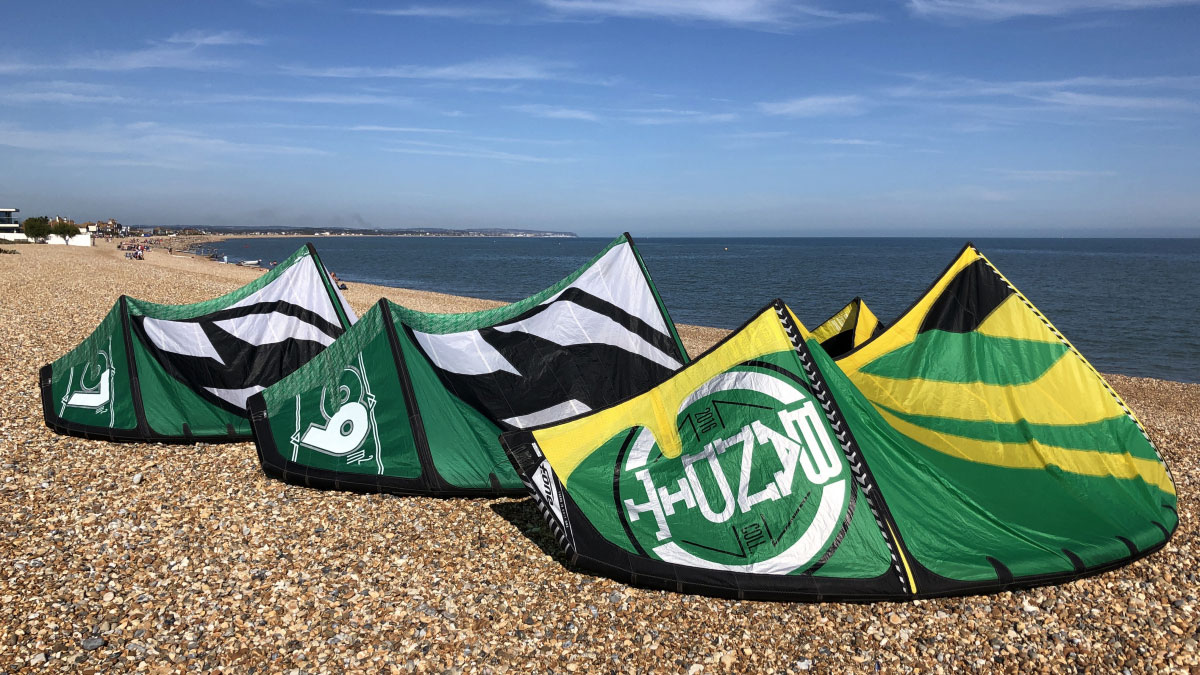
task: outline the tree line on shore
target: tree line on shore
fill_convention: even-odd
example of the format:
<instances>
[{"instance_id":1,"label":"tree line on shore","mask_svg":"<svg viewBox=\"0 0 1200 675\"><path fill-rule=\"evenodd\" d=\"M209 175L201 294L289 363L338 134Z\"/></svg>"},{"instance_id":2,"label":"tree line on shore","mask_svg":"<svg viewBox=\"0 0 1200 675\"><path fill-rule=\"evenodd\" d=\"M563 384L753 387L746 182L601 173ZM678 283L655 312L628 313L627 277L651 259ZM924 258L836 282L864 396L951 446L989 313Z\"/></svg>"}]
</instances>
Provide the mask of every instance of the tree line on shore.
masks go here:
<instances>
[{"instance_id":1,"label":"tree line on shore","mask_svg":"<svg viewBox=\"0 0 1200 675\"><path fill-rule=\"evenodd\" d=\"M61 220L52 223L50 218L46 216L26 218L22 223L22 230L26 237L34 241L43 240L52 234L68 239L81 233L79 229L73 222Z\"/></svg>"}]
</instances>

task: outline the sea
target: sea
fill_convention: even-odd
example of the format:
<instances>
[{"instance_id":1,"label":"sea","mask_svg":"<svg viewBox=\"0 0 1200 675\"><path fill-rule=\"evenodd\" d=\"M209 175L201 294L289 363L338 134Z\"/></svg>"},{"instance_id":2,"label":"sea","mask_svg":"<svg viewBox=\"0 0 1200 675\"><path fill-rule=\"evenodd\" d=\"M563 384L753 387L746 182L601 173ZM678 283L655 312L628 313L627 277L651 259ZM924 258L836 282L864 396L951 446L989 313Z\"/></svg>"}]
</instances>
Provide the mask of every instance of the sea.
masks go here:
<instances>
[{"instance_id":1,"label":"sea","mask_svg":"<svg viewBox=\"0 0 1200 675\"><path fill-rule=\"evenodd\" d=\"M973 242L1075 345L1101 371L1195 383L1200 379L1200 239L988 238ZM856 296L861 296L880 319L890 324L922 295L963 248L965 240L946 238L634 238L674 322L724 328L736 328L775 298L782 298L811 330ZM282 261L307 241L314 243L324 264L346 283L365 283L505 301L519 300L548 287L588 261L611 240L606 238L329 237L229 239L207 247L232 261Z\"/></svg>"}]
</instances>

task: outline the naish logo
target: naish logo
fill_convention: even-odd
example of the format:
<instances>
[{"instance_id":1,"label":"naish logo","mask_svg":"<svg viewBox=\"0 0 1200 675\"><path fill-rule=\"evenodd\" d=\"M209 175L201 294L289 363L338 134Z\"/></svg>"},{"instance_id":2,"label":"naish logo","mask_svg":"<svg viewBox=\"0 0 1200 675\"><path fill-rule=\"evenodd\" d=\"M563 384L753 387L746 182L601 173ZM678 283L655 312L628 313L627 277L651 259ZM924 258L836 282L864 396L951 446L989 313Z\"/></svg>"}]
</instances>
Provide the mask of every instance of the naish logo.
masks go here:
<instances>
[{"instance_id":1,"label":"naish logo","mask_svg":"<svg viewBox=\"0 0 1200 675\"><path fill-rule=\"evenodd\" d=\"M66 392L61 400L60 418L66 413L67 408L75 408L92 410L97 414L109 413L109 422L107 426L111 428L114 424L115 414L113 403L115 372L112 356L111 337L107 349L98 350L95 363L84 365L79 375L78 388L73 390L75 367L70 368Z\"/></svg>"},{"instance_id":2,"label":"naish logo","mask_svg":"<svg viewBox=\"0 0 1200 675\"><path fill-rule=\"evenodd\" d=\"M685 453L674 460L663 456L652 433L644 427L627 448L619 483L623 523L640 548L665 561L701 567L753 573L784 574L812 566L823 553L830 556L852 509L852 484L845 461L819 407L798 377L759 365L718 374L689 395L677 410L678 427Z\"/></svg>"},{"instance_id":3,"label":"naish logo","mask_svg":"<svg viewBox=\"0 0 1200 675\"><path fill-rule=\"evenodd\" d=\"M344 460L347 465L359 465L369 462L376 463L379 474L383 471L378 433L375 418L376 397L372 394L362 355L358 354L357 367L353 365L344 368L336 384L320 389L318 409L324 421L303 424L302 414L304 394L296 395L296 429L290 439L293 447L292 460L296 461L301 447Z\"/></svg>"}]
</instances>

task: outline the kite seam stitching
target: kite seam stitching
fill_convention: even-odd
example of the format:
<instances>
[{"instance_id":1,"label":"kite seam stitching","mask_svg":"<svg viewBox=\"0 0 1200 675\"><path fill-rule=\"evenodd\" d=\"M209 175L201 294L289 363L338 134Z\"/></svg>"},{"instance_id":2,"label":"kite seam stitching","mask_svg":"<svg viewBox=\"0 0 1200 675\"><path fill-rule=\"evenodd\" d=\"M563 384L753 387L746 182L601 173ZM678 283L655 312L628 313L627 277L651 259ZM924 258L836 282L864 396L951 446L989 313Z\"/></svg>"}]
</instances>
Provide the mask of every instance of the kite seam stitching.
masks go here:
<instances>
[{"instance_id":1,"label":"kite seam stitching","mask_svg":"<svg viewBox=\"0 0 1200 675\"><path fill-rule=\"evenodd\" d=\"M897 574L903 593L910 592L898 555L897 544L893 541L876 505L876 499L872 493L875 486L869 480L864 469L864 463L850 444L850 436L848 426L844 428L843 422L831 402L831 396L826 392L822 378L816 377L815 368L801 344L798 331L782 307L777 305L775 309L808 378L813 393L817 398L847 460L855 481L866 497L868 506L874 517L878 528L888 548L893 568Z\"/></svg>"}]
</instances>

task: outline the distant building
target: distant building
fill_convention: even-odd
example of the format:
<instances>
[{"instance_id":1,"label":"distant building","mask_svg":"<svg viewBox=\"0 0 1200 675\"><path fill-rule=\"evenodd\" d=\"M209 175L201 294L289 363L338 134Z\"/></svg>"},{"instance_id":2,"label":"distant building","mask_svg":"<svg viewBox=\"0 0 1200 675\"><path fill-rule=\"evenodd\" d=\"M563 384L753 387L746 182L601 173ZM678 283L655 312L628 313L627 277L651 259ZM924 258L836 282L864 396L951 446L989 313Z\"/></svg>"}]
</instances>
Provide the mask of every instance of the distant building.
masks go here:
<instances>
[{"instance_id":1,"label":"distant building","mask_svg":"<svg viewBox=\"0 0 1200 675\"><path fill-rule=\"evenodd\" d=\"M16 215L20 209L10 208L0 208L0 240L11 241L28 241L22 231L20 222Z\"/></svg>"}]
</instances>

